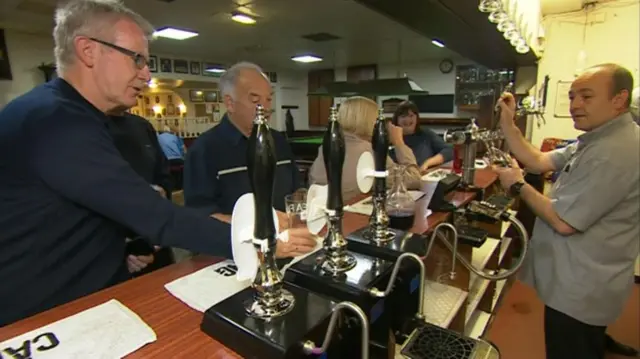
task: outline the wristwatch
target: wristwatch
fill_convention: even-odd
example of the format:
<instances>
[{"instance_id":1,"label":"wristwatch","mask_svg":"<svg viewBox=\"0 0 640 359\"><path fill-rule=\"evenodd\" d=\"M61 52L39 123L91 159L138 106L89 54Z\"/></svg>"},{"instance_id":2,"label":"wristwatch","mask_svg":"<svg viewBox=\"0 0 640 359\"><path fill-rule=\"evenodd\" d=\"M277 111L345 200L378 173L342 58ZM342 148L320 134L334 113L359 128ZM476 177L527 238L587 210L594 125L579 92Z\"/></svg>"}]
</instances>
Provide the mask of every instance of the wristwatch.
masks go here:
<instances>
[{"instance_id":1,"label":"wristwatch","mask_svg":"<svg viewBox=\"0 0 640 359\"><path fill-rule=\"evenodd\" d=\"M519 196L523 186L525 185L525 182L524 181L520 181L511 185L509 189L510 194L515 197L515 196Z\"/></svg>"}]
</instances>

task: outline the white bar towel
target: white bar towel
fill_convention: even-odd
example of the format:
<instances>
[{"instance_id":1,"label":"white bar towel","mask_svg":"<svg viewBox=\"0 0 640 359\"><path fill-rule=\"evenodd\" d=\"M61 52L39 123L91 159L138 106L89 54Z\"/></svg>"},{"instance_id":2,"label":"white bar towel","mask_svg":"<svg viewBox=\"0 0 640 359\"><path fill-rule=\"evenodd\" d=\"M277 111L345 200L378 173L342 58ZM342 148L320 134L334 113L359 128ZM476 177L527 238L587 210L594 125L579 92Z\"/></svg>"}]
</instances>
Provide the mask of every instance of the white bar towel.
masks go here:
<instances>
[{"instance_id":1,"label":"white bar towel","mask_svg":"<svg viewBox=\"0 0 640 359\"><path fill-rule=\"evenodd\" d=\"M133 312L117 300L113 299L107 302L74 315L0 343L0 358L57 359L63 358L68 359L108 359L121 358L156 340L156 333Z\"/></svg>"}]
</instances>

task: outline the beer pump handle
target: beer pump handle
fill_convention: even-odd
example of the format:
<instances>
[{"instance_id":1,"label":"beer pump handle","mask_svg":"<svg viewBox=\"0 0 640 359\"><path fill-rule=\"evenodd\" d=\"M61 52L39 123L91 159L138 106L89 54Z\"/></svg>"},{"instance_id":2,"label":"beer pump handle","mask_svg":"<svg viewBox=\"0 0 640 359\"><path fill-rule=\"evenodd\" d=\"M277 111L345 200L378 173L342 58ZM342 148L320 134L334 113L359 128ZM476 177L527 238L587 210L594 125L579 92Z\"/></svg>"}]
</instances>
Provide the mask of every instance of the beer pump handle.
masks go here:
<instances>
[{"instance_id":1,"label":"beer pump handle","mask_svg":"<svg viewBox=\"0 0 640 359\"><path fill-rule=\"evenodd\" d=\"M374 129L372 137L372 146L374 158L375 168L376 171L386 171L386 161L388 156L389 140L387 122L382 109L379 110L379 115L374 126Z\"/></svg>"},{"instance_id":2,"label":"beer pump handle","mask_svg":"<svg viewBox=\"0 0 640 359\"><path fill-rule=\"evenodd\" d=\"M331 113L327 130L324 135L322 146L325 167L327 175L328 185L327 209L330 210L342 211L343 206L342 187L342 176L346 150L345 145L344 135L340 124L337 120L337 110L334 105L331 109Z\"/></svg>"},{"instance_id":3,"label":"beer pump handle","mask_svg":"<svg viewBox=\"0 0 640 359\"><path fill-rule=\"evenodd\" d=\"M250 137L249 136L247 155L247 168L250 180L251 187L254 197L255 217L254 238L260 240L268 240L270 247L274 247L276 239L276 230L274 224L272 201L276 163L275 144L268 125L267 120L264 116L264 110L261 105L257 105L256 112Z\"/></svg>"},{"instance_id":4,"label":"beer pump handle","mask_svg":"<svg viewBox=\"0 0 640 359\"><path fill-rule=\"evenodd\" d=\"M379 111L379 115L374 126L374 129L372 137L372 145L374 161L375 171L379 173L386 171L386 161L388 156L389 146L389 135L387 126L388 122L384 116L382 108ZM386 179L383 177L376 177L374 181L374 192L380 195L386 192Z\"/></svg>"}]
</instances>

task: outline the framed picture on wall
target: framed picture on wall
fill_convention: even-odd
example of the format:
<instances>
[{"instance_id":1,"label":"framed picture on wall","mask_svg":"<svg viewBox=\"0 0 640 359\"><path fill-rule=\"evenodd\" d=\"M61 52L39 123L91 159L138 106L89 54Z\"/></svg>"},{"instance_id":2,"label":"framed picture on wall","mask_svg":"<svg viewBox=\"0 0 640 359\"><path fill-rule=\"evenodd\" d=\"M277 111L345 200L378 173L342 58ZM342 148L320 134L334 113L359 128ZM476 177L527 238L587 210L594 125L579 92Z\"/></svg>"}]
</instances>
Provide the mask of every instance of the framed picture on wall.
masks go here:
<instances>
[{"instance_id":1,"label":"framed picture on wall","mask_svg":"<svg viewBox=\"0 0 640 359\"><path fill-rule=\"evenodd\" d=\"M173 72L172 69L172 60L170 59L164 58L160 58L160 71L162 72L169 73Z\"/></svg>"},{"instance_id":2,"label":"framed picture on wall","mask_svg":"<svg viewBox=\"0 0 640 359\"><path fill-rule=\"evenodd\" d=\"M204 92L199 90L190 90L189 93L189 95L191 102L204 102Z\"/></svg>"},{"instance_id":3,"label":"framed picture on wall","mask_svg":"<svg viewBox=\"0 0 640 359\"><path fill-rule=\"evenodd\" d=\"M192 61L190 63L190 73L194 75L200 75L201 73L201 66L200 62Z\"/></svg>"},{"instance_id":4,"label":"framed picture on wall","mask_svg":"<svg viewBox=\"0 0 640 359\"><path fill-rule=\"evenodd\" d=\"M189 72L189 64L187 60L177 60L177 59L173 61L174 71L176 73L184 74L188 74Z\"/></svg>"},{"instance_id":5,"label":"framed picture on wall","mask_svg":"<svg viewBox=\"0 0 640 359\"><path fill-rule=\"evenodd\" d=\"M204 91L204 101L206 102L210 102L217 103L219 98L218 91Z\"/></svg>"},{"instance_id":6,"label":"framed picture on wall","mask_svg":"<svg viewBox=\"0 0 640 359\"><path fill-rule=\"evenodd\" d=\"M154 73L158 71L157 64L157 56L153 55L150 55L149 58L149 62L148 64L150 72L154 72Z\"/></svg>"}]
</instances>

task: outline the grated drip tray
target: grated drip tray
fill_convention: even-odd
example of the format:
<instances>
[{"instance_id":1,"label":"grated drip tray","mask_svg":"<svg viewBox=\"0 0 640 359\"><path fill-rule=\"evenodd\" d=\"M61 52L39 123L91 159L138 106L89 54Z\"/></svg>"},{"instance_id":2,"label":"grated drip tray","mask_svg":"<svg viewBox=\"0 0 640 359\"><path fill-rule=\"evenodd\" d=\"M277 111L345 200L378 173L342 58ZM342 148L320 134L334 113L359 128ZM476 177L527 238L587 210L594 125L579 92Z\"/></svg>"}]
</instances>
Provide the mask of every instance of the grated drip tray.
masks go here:
<instances>
[{"instance_id":1,"label":"grated drip tray","mask_svg":"<svg viewBox=\"0 0 640 359\"><path fill-rule=\"evenodd\" d=\"M412 334L407 343L400 353L407 358L414 359L468 359L475 358L475 349L478 341L470 338L464 337L453 331L435 326L427 323L423 327L418 329Z\"/></svg>"}]
</instances>

